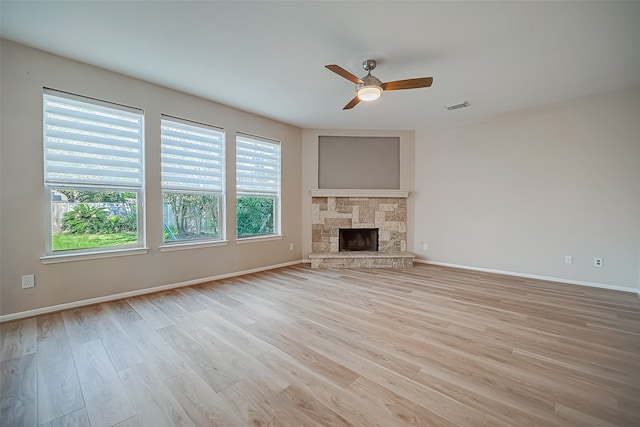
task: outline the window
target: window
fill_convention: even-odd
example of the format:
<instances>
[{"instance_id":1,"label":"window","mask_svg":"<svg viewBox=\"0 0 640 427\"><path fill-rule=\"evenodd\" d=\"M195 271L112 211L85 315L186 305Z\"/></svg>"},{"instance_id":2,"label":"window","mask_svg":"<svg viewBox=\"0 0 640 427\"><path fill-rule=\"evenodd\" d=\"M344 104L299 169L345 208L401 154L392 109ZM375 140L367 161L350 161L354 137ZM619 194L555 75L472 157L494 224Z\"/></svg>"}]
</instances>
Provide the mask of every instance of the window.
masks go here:
<instances>
[{"instance_id":1,"label":"window","mask_svg":"<svg viewBox=\"0 0 640 427\"><path fill-rule=\"evenodd\" d=\"M236 181L237 197L236 201L237 231L238 238L245 238L280 234L279 216L280 206L280 142L244 135L238 135L236 139Z\"/></svg>"},{"instance_id":2,"label":"window","mask_svg":"<svg viewBox=\"0 0 640 427\"><path fill-rule=\"evenodd\" d=\"M101 251L117 248L138 248L144 245L142 201L143 197L143 116L140 110L45 89L43 99L44 182L48 200L50 217L48 237L46 243L47 255Z\"/></svg>"},{"instance_id":3,"label":"window","mask_svg":"<svg viewBox=\"0 0 640 427\"><path fill-rule=\"evenodd\" d=\"M161 139L162 181L164 208L164 243L222 240L222 221L221 208L224 204L224 134L221 129L201 124L165 116L161 122Z\"/></svg>"}]
</instances>

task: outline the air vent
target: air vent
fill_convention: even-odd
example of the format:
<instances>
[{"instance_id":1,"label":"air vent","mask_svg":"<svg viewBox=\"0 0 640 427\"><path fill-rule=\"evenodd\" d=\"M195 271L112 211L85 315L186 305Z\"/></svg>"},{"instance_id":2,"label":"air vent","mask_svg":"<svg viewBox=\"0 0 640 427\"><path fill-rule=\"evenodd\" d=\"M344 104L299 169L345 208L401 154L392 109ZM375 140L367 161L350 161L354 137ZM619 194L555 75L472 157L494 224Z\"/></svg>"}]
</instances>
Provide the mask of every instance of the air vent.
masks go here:
<instances>
[{"instance_id":1,"label":"air vent","mask_svg":"<svg viewBox=\"0 0 640 427\"><path fill-rule=\"evenodd\" d=\"M466 101L461 101L463 102L454 103L454 104L447 105L444 107L451 111L467 107L469 106L469 103Z\"/></svg>"}]
</instances>

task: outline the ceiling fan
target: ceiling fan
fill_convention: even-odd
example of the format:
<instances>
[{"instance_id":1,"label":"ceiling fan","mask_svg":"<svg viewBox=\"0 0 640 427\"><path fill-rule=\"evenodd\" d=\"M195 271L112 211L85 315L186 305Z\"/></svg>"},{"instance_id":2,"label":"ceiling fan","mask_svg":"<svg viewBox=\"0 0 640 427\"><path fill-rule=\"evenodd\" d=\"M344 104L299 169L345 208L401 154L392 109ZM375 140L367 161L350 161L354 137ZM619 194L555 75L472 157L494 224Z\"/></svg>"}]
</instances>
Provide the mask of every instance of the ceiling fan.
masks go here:
<instances>
[{"instance_id":1,"label":"ceiling fan","mask_svg":"<svg viewBox=\"0 0 640 427\"><path fill-rule=\"evenodd\" d=\"M376 60L369 59L363 62L363 68L368 74L361 78L357 77L338 65L326 65L325 67L344 78L356 84L356 96L346 104L343 110L351 109L357 105L360 101L372 101L378 99L384 90L397 90L421 88L431 86L433 81L432 77L408 79L404 80L400 80L384 83L370 73L376 68Z\"/></svg>"}]
</instances>

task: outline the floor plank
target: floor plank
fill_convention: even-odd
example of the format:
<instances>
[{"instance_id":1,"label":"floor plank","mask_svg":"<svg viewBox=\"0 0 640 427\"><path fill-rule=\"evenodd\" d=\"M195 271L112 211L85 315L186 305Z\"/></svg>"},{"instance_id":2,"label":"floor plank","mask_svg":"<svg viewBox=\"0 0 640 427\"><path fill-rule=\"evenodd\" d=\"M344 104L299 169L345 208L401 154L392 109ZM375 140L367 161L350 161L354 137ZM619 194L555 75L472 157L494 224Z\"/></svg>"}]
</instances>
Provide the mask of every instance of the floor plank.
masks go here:
<instances>
[{"instance_id":1,"label":"floor plank","mask_svg":"<svg viewBox=\"0 0 640 427\"><path fill-rule=\"evenodd\" d=\"M100 340L96 340L72 346L72 350L90 422L92 427L112 426L137 414L136 413L126 389L122 385L114 367L111 362Z\"/></svg>"},{"instance_id":2,"label":"floor plank","mask_svg":"<svg viewBox=\"0 0 640 427\"><path fill-rule=\"evenodd\" d=\"M97 320L94 314L95 310L95 306L89 306L63 311L62 315L64 322L67 335L71 344L73 345L86 343L91 341L98 340L99 336L96 329Z\"/></svg>"},{"instance_id":3,"label":"floor plank","mask_svg":"<svg viewBox=\"0 0 640 427\"><path fill-rule=\"evenodd\" d=\"M188 361L190 365L215 391L219 391L237 382L239 378L237 374L230 370L224 368L229 368L224 356L212 346L208 346L206 343L200 342L176 326L170 326L157 331L176 352L183 356Z\"/></svg>"},{"instance_id":4,"label":"floor plank","mask_svg":"<svg viewBox=\"0 0 640 427\"><path fill-rule=\"evenodd\" d=\"M150 368L162 379L167 379L188 371L190 367L186 359L175 351L157 332L153 327L145 322L135 322L130 324L126 331L131 340L140 351Z\"/></svg>"},{"instance_id":5,"label":"floor plank","mask_svg":"<svg viewBox=\"0 0 640 427\"><path fill-rule=\"evenodd\" d=\"M194 427L194 424L184 410L171 394L161 379L154 374L145 364L140 364L124 370L119 373L121 379L124 386L133 398L135 403L137 416L147 425L157 427Z\"/></svg>"},{"instance_id":6,"label":"floor plank","mask_svg":"<svg viewBox=\"0 0 640 427\"><path fill-rule=\"evenodd\" d=\"M133 309L144 319L145 323L154 329L157 329L173 325L176 323L168 317L163 311L154 304L145 296L137 296L139 297L130 298L126 300Z\"/></svg>"},{"instance_id":7,"label":"floor plank","mask_svg":"<svg viewBox=\"0 0 640 427\"><path fill-rule=\"evenodd\" d=\"M90 425L86 410L83 408L47 423L41 425L40 427L86 427Z\"/></svg>"},{"instance_id":8,"label":"floor plank","mask_svg":"<svg viewBox=\"0 0 640 427\"><path fill-rule=\"evenodd\" d=\"M38 379L37 399L38 405L38 424L42 424L72 413L84 408L84 401L70 346L66 338L38 342Z\"/></svg>"},{"instance_id":9,"label":"floor plank","mask_svg":"<svg viewBox=\"0 0 640 427\"><path fill-rule=\"evenodd\" d=\"M67 339L64 321L61 312L54 313L43 315L36 318L37 324L37 342L40 343L52 340Z\"/></svg>"},{"instance_id":10,"label":"floor plank","mask_svg":"<svg viewBox=\"0 0 640 427\"><path fill-rule=\"evenodd\" d=\"M36 322L36 318L27 318L27 319L12 321L0 325L0 361L5 361L14 358L19 358L26 355L35 353L37 337Z\"/></svg>"},{"instance_id":11,"label":"floor plank","mask_svg":"<svg viewBox=\"0 0 640 427\"><path fill-rule=\"evenodd\" d=\"M36 426L37 403L36 392L36 354L29 354L18 358L15 358L0 362L0 419L3 425L19 427L29 427Z\"/></svg>"},{"instance_id":12,"label":"floor plank","mask_svg":"<svg viewBox=\"0 0 640 427\"><path fill-rule=\"evenodd\" d=\"M92 314L96 320L95 323L95 329L102 342L105 349L116 371L122 370L136 365L145 362L145 358L138 348L131 341L125 332L125 329L129 329L134 322L121 326L117 319L121 314L114 315L109 309L107 304L92 306L94 310Z\"/></svg>"},{"instance_id":13,"label":"floor plank","mask_svg":"<svg viewBox=\"0 0 640 427\"><path fill-rule=\"evenodd\" d=\"M200 376L193 371L189 371L166 380L167 386L173 395L184 409L195 425L200 426L235 426L241 424L241 420L234 411L229 408L224 399L208 386Z\"/></svg>"}]
</instances>

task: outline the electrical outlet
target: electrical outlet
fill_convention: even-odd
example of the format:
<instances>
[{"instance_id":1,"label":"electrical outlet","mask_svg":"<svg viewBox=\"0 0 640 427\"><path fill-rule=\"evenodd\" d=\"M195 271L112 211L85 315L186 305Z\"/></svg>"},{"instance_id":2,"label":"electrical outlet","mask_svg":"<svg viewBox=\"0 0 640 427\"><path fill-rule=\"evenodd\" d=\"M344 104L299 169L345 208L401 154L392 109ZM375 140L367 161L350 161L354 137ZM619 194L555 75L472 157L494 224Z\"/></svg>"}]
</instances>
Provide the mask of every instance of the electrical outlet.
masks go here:
<instances>
[{"instance_id":1,"label":"electrical outlet","mask_svg":"<svg viewBox=\"0 0 640 427\"><path fill-rule=\"evenodd\" d=\"M603 258L601 257L594 257L593 261L593 265L596 267L603 267Z\"/></svg>"},{"instance_id":2,"label":"electrical outlet","mask_svg":"<svg viewBox=\"0 0 640 427\"><path fill-rule=\"evenodd\" d=\"M293 251L294 249L294 245L295 244L291 243L289 245L289 251Z\"/></svg>"},{"instance_id":3,"label":"electrical outlet","mask_svg":"<svg viewBox=\"0 0 640 427\"><path fill-rule=\"evenodd\" d=\"M23 275L22 278L22 288L24 289L31 288L35 287L35 278L33 274L29 275Z\"/></svg>"},{"instance_id":4,"label":"electrical outlet","mask_svg":"<svg viewBox=\"0 0 640 427\"><path fill-rule=\"evenodd\" d=\"M565 264L572 264L572 256L565 256Z\"/></svg>"},{"instance_id":5,"label":"electrical outlet","mask_svg":"<svg viewBox=\"0 0 640 427\"><path fill-rule=\"evenodd\" d=\"M428 250L428 246L426 242L421 242L422 248L423 251L427 251Z\"/></svg>"}]
</instances>

